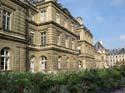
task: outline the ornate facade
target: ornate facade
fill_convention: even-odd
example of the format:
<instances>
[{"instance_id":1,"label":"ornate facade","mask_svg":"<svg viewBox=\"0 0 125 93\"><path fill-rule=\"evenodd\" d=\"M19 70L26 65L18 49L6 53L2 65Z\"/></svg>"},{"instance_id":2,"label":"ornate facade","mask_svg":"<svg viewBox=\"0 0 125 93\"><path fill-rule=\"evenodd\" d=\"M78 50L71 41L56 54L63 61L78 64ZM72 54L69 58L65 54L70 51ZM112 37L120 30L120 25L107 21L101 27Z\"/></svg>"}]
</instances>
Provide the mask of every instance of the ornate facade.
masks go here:
<instances>
[{"instance_id":1,"label":"ornate facade","mask_svg":"<svg viewBox=\"0 0 125 93\"><path fill-rule=\"evenodd\" d=\"M95 62L95 57L94 55L96 50L95 49L93 43L93 36L89 30L84 25L81 17L74 18L71 14L67 9L62 7L62 5L58 4L56 0L39 0L36 2L28 2L28 0L0 0L0 70L24 71L41 72L50 72L65 71L69 70L88 69L95 68L96 63Z\"/></svg>"},{"instance_id":2,"label":"ornate facade","mask_svg":"<svg viewBox=\"0 0 125 93\"><path fill-rule=\"evenodd\" d=\"M125 48L119 48L117 49L113 49L108 51L108 65L111 67L115 65L118 65L125 64Z\"/></svg>"},{"instance_id":3,"label":"ornate facade","mask_svg":"<svg viewBox=\"0 0 125 93\"><path fill-rule=\"evenodd\" d=\"M95 55L94 53L95 60L96 68L108 68L109 67L108 62L108 51L103 45L102 41L98 41L95 45L95 53L94 51Z\"/></svg>"}]
</instances>

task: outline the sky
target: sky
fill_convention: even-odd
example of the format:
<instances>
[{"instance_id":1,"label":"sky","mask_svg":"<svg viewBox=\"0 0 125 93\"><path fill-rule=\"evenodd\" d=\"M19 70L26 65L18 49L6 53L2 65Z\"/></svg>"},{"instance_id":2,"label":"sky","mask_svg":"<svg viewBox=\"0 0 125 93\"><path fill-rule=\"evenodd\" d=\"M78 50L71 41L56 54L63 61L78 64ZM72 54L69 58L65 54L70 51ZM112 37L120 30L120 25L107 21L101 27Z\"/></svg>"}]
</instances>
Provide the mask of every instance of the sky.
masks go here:
<instances>
[{"instance_id":1,"label":"sky","mask_svg":"<svg viewBox=\"0 0 125 93\"><path fill-rule=\"evenodd\" d=\"M98 41L102 41L105 48L109 49L125 47L125 0L59 0L57 1L63 5L63 7L69 8L68 9L74 17L82 16L81 17L83 18L83 22L86 27L90 30L94 37L93 39L94 43Z\"/></svg>"}]
</instances>

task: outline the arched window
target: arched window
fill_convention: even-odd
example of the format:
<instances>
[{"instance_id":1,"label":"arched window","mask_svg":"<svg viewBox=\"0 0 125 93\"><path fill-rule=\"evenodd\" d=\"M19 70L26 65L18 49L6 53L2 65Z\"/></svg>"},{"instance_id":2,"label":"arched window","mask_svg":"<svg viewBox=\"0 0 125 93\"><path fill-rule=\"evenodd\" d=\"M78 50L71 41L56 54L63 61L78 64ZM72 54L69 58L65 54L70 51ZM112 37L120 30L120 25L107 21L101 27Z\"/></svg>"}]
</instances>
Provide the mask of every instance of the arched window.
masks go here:
<instances>
[{"instance_id":1,"label":"arched window","mask_svg":"<svg viewBox=\"0 0 125 93\"><path fill-rule=\"evenodd\" d=\"M35 59L35 57L33 55L30 59L30 71L33 72L34 72Z\"/></svg>"},{"instance_id":2,"label":"arched window","mask_svg":"<svg viewBox=\"0 0 125 93\"><path fill-rule=\"evenodd\" d=\"M78 66L78 68L82 68L82 63L83 62L79 61Z\"/></svg>"},{"instance_id":3,"label":"arched window","mask_svg":"<svg viewBox=\"0 0 125 93\"><path fill-rule=\"evenodd\" d=\"M7 48L5 48L1 50L1 54L0 63L0 70L10 70L10 63L9 62L10 58L9 49Z\"/></svg>"},{"instance_id":4,"label":"arched window","mask_svg":"<svg viewBox=\"0 0 125 93\"><path fill-rule=\"evenodd\" d=\"M59 56L57 66L58 69L61 69L61 63L62 59L61 56Z\"/></svg>"},{"instance_id":5,"label":"arched window","mask_svg":"<svg viewBox=\"0 0 125 93\"><path fill-rule=\"evenodd\" d=\"M43 56L40 58L40 71L42 71L46 69L47 69L47 57Z\"/></svg>"}]
</instances>

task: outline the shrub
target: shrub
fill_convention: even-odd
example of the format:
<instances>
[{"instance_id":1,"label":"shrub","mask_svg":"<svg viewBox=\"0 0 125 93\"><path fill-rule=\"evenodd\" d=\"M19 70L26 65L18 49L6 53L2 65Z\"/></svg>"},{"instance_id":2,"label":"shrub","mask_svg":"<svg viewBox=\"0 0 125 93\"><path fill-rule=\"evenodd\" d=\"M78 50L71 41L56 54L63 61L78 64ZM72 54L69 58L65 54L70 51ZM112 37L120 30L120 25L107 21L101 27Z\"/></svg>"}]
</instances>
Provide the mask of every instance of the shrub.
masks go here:
<instances>
[{"instance_id":1,"label":"shrub","mask_svg":"<svg viewBox=\"0 0 125 93\"><path fill-rule=\"evenodd\" d=\"M23 93L23 92L28 93L24 91L29 91L29 93L38 93L44 92L47 93L47 91L56 93L69 93L67 92L76 93L77 91L81 91L81 93L86 92L88 93L93 91L93 93L95 92L96 93L100 90L105 93L107 92L108 93L112 91L113 91L113 89L121 88L125 87L125 66L121 66L121 68L117 67L108 69L94 70L89 70L79 71L67 73L49 74L37 73L21 72L23 73L5 72L0 72L0 90L6 90L10 92L8 93L17 93L17 91Z\"/></svg>"}]
</instances>

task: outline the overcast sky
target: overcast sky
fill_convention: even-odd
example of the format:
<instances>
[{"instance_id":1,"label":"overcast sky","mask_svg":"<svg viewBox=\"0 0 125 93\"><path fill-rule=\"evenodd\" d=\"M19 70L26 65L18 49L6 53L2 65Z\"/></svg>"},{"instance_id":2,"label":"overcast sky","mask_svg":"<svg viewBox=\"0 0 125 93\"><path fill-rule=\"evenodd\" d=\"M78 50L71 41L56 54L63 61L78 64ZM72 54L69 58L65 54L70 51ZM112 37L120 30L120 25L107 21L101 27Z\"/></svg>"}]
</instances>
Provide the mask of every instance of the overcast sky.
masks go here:
<instances>
[{"instance_id":1,"label":"overcast sky","mask_svg":"<svg viewBox=\"0 0 125 93\"><path fill-rule=\"evenodd\" d=\"M83 17L83 21L85 26L90 29L90 30L94 36L94 43L99 40L103 41L103 43L105 47L110 49L115 48L125 47L125 0L58 0L58 2L62 3L63 6L69 9L69 10L74 17L80 16Z\"/></svg>"}]
</instances>

